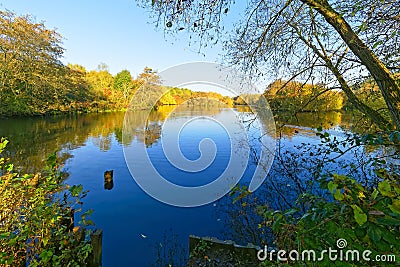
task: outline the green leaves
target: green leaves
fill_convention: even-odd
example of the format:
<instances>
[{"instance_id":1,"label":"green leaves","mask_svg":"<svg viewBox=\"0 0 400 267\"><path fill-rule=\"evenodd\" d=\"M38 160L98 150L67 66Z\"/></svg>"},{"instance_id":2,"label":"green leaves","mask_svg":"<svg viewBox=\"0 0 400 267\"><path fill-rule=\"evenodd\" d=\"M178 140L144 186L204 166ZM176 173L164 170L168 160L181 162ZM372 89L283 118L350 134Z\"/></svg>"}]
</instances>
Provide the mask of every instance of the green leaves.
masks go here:
<instances>
[{"instance_id":1,"label":"green leaves","mask_svg":"<svg viewBox=\"0 0 400 267\"><path fill-rule=\"evenodd\" d=\"M53 252L49 250L43 250L41 254L40 253L40 257L43 262L44 263L48 263L51 259L53 255Z\"/></svg>"},{"instance_id":2,"label":"green leaves","mask_svg":"<svg viewBox=\"0 0 400 267\"><path fill-rule=\"evenodd\" d=\"M379 217L375 219L378 224L389 226L400 226L400 220L396 219L393 218L389 216L386 216L381 218Z\"/></svg>"},{"instance_id":3,"label":"green leaves","mask_svg":"<svg viewBox=\"0 0 400 267\"><path fill-rule=\"evenodd\" d=\"M400 214L400 200L398 199L394 200L393 200L391 205L388 205L388 206L392 212L399 214Z\"/></svg>"},{"instance_id":4,"label":"green leaves","mask_svg":"<svg viewBox=\"0 0 400 267\"><path fill-rule=\"evenodd\" d=\"M363 22L360 27L360 31L365 31L367 28L367 24L364 22Z\"/></svg>"},{"instance_id":5,"label":"green leaves","mask_svg":"<svg viewBox=\"0 0 400 267\"><path fill-rule=\"evenodd\" d=\"M381 40L376 42L375 42L372 47L372 49L374 49L380 45L384 44L383 43L383 41Z\"/></svg>"},{"instance_id":6,"label":"green leaves","mask_svg":"<svg viewBox=\"0 0 400 267\"><path fill-rule=\"evenodd\" d=\"M328 184L328 188L331 193L334 193L336 190L338 185L332 181L331 180Z\"/></svg>"},{"instance_id":7,"label":"green leaves","mask_svg":"<svg viewBox=\"0 0 400 267\"><path fill-rule=\"evenodd\" d=\"M378 184L378 189L380 193L384 196L388 196L390 194L391 188L391 187L388 181L386 180L383 181Z\"/></svg>"},{"instance_id":8,"label":"green leaves","mask_svg":"<svg viewBox=\"0 0 400 267\"><path fill-rule=\"evenodd\" d=\"M71 211L81 200L83 189L82 185L77 185L70 187L68 192L64 192L65 186L60 178L60 169L57 163L57 157L54 152L49 158L47 167L43 173L31 174L21 174L14 171L9 167L10 172L0 176L0 210L7 211L2 213L2 224L0 228L0 265L17 266L24 265L28 259L30 266L87 266L88 252L91 248L87 239L77 239L72 231L62 222L71 217ZM87 218L92 211L85 213L86 224L94 223ZM63 197L63 193L69 192L74 198ZM25 251L29 245L29 254L21 253L21 249ZM37 183L40 178L43 182ZM85 229L83 234L88 233ZM5 142L1 142L3 147Z\"/></svg>"},{"instance_id":9,"label":"green leaves","mask_svg":"<svg viewBox=\"0 0 400 267\"><path fill-rule=\"evenodd\" d=\"M372 199L376 199L377 195L378 197L379 192L375 187L373 191L373 192L371 196L372 196Z\"/></svg>"},{"instance_id":10,"label":"green leaves","mask_svg":"<svg viewBox=\"0 0 400 267\"><path fill-rule=\"evenodd\" d=\"M114 78L114 82L113 86L114 90L122 92L123 96L124 96L125 100L127 100L131 94L131 92L133 89L134 88L133 79L129 71L127 70L122 70L121 72L117 73L115 77Z\"/></svg>"},{"instance_id":11,"label":"green leaves","mask_svg":"<svg viewBox=\"0 0 400 267\"><path fill-rule=\"evenodd\" d=\"M0 239L5 239L9 238L10 234L9 232L3 232L1 233L0 231Z\"/></svg>"},{"instance_id":12,"label":"green leaves","mask_svg":"<svg viewBox=\"0 0 400 267\"><path fill-rule=\"evenodd\" d=\"M2 137L0 140L0 153L3 151L9 142L8 140Z\"/></svg>"},{"instance_id":13,"label":"green leaves","mask_svg":"<svg viewBox=\"0 0 400 267\"><path fill-rule=\"evenodd\" d=\"M371 239L373 241L376 243L380 241L381 239L382 231L376 226L372 226L368 228L367 233L368 235Z\"/></svg>"},{"instance_id":14,"label":"green leaves","mask_svg":"<svg viewBox=\"0 0 400 267\"><path fill-rule=\"evenodd\" d=\"M329 190L333 195L336 200L340 200L339 201L344 199L344 195L341 191L337 189L338 185L338 184L333 181L330 181L328 184L328 188Z\"/></svg>"},{"instance_id":15,"label":"green leaves","mask_svg":"<svg viewBox=\"0 0 400 267\"><path fill-rule=\"evenodd\" d=\"M361 226L366 222L367 222L367 216L359 206L355 205L351 205L352 209L353 207L354 217L355 221Z\"/></svg>"},{"instance_id":16,"label":"green leaves","mask_svg":"<svg viewBox=\"0 0 400 267\"><path fill-rule=\"evenodd\" d=\"M338 190L336 190L334 194L334 197L335 199L340 201L344 199L344 195Z\"/></svg>"},{"instance_id":17,"label":"green leaves","mask_svg":"<svg viewBox=\"0 0 400 267\"><path fill-rule=\"evenodd\" d=\"M347 176L334 174L332 180L326 183L325 186L333 196L336 201L332 202L320 199L316 202L313 202L305 214L296 220L292 220L292 216L296 215L295 209L291 209L285 212L276 211L263 213L268 219L266 220L273 231L274 235L286 245L287 237L295 236L300 245L310 248L320 248L321 244L334 243L338 237L344 238L354 244L354 248L367 248L373 251L384 253L388 251L399 251L398 249L394 249L393 244L400 243L400 237L395 233L400 225L400 197L396 190L399 186L397 182L389 179L381 181L376 188L368 188L360 184ZM388 173L384 176L390 176ZM291 232L286 232L290 229Z\"/></svg>"},{"instance_id":18,"label":"green leaves","mask_svg":"<svg viewBox=\"0 0 400 267\"><path fill-rule=\"evenodd\" d=\"M294 206L287 210L275 211L271 209L266 205L260 207L257 212L265 219L259 225L259 229L266 230L272 230L277 248L294 249L300 247L310 249L319 249L334 245L340 237L348 240L348 249L369 250L376 254L400 254L400 237L398 233L400 225L400 177L397 169L389 164L389 160L378 157L375 148L388 145L388 151L393 152L391 142L397 142L398 135L385 132L354 137L353 135L348 135L349 139L342 143L334 141L335 136L330 135L320 128L316 134L322 141L332 139L327 145L332 153L340 153L358 146L363 146L365 150L374 151L369 156L362 158L363 162L346 162L345 170L338 170L339 174L332 174L323 167L312 165L315 169L322 168L315 180L311 180L309 184L313 186L318 185L320 192L314 193L315 187L300 194ZM301 151L312 161L316 157L323 154L314 149L311 156L309 150L305 149ZM361 175L361 171L369 179L365 181ZM324 193L330 193L326 199ZM365 169L360 171L360 165ZM361 265L367 265L364 261ZM333 166L344 166L339 164Z\"/></svg>"},{"instance_id":19,"label":"green leaves","mask_svg":"<svg viewBox=\"0 0 400 267\"><path fill-rule=\"evenodd\" d=\"M57 156L55 151L54 153L50 154L47 159L47 162L48 166L54 167L57 163Z\"/></svg>"},{"instance_id":20,"label":"green leaves","mask_svg":"<svg viewBox=\"0 0 400 267\"><path fill-rule=\"evenodd\" d=\"M83 190L83 186L81 185L73 185L73 186L69 188L69 190L72 196L74 197L78 197L79 195L80 194L81 194Z\"/></svg>"},{"instance_id":21,"label":"green leaves","mask_svg":"<svg viewBox=\"0 0 400 267\"><path fill-rule=\"evenodd\" d=\"M277 211L274 215L274 221L272 225L272 230L277 233L280 228L284 218L283 217L282 213L278 212Z\"/></svg>"}]
</instances>

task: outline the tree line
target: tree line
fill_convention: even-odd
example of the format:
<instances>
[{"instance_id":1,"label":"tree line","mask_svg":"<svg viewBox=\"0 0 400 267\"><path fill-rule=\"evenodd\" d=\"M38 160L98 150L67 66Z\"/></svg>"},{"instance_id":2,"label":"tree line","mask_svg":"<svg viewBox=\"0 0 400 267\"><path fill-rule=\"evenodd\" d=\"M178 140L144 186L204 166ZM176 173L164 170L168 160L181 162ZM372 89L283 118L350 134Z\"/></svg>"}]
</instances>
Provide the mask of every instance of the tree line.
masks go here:
<instances>
[{"instance_id":1,"label":"tree line","mask_svg":"<svg viewBox=\"0 0 400 267\"><path fill-rule=\"evenodd\" d=\"M9 11L0 11L0 79L0 115L6 116L21 115L41 115L68 112L91 112L123 110L127 108L130 101L137 89L145 83L157 84L159 88L164 94L157 102L155 106L180 104L191 99L202 97L209 98L216 98L230 105L232 100L217 93L195 92L187 89L161 87L157 71L147 66L135 79L128 70L123 70L114 75L109 72L108 66L103 62L94 70L87 71L83 66L76 64L65 65L61 61L64 51L62 44L62 36L54 30L47 29L43 22L38 23L30 16L19 16Z\"/></svg>"},{"instance_id":2,"label":"tree line","mask_svg":"<svg viewBox=\"0 0 400 267\"><path fill-rule=\"evenodd\" d=\"M38 115L68 112L94 112L126 109L137 89L145 83L160 84L157 72L147 66L135 79L128 70L123 70L113 76L109 71L108 66L103 62L94 70L87 71L83 66L76 64L64 65L60 60L65 52L61 42L62 38L56 31L47 29L43 23L37 23L29 16L18 16L8 11L0 11L0 17L2 34L0 38L0 74L1 78L0 97L0 115L6 116L19 115ZM345 90L337 91L321 83L315 84L299 82L291 79L285 80L279 79L269 85L263 95L269 100L272 109L288 111L316 111L339 110L343 108L359 108L354 102L353 96L363 105L373 110L379 110L380 123L390 121L390 112L376 82L372 78L367 78L350 87L353 95L348 95ZM190 104L203 104L208 101L194 100L200 98L214 98L230 106L234 104L242 104L251 100L254 96L245 96L230 98L214 92L194 92L188 89L170 88L166 87L155 89L147 95L156 94L158 89L164 94L157 102L155 107L163 105L179 105L186 101ZM139 101L146 102L146 98Z\"/></svg>"},{"instance_id":3,"label":"tree line","mask_svg":"<svg viewBox=\"0 0 400 267\"><path fill-rule=\"evenodd\" d=\"M293 80L286 80L278 79L268 85L263 94L272 109L276 111L304 112L313 111L329 111L352 110L357 110L343 90L334 90L320 83L316 84L304 83ZM386 106L385 101L373 79L365 79L365 80L351 87L356 97L366 105L375 110L380 110L380 114L386 121L390 121L390 115Z\"/></svg>"}]
</instances>

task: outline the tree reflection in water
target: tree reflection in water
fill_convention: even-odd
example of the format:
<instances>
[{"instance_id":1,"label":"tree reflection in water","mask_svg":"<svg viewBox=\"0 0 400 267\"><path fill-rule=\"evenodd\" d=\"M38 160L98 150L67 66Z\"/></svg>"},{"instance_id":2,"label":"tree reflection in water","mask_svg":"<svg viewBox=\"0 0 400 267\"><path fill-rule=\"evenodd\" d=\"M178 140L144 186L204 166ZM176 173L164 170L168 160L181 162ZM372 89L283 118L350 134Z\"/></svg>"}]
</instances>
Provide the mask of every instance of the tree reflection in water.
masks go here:
<instances>
[{"instance_id":1,"label":"tree reflection in water","mask_svg":"<svg viewBox=\"0 0 400 267\"><path fill-rule=\"evenodd\" d=\"M9 137L10 143L6 156L25 172L35 172L42 168L44 159L55 150L59 150L59 155L64 163L71 158L71 151L87 145L88 162L79 162L84 168L86 164L98 164L100 171L96 178L101 185L100 190L113 188L112 192L106 192L112 194L117 192L117 185L121 185L123 177L117 177L118 181L114 185L112 180L104 179L104 189L101 176L107 168L117 170L114 166L102 166L103 157L111 157L111 153L102 153L111 151L115 146L128 145L134 140L145 143L148 148L156 144L160 138L162 124L175 108L175 106L163 106L151 113L136 111L127 114L121 113L87 114L36 118L21 118L1 119L0 124L0 136ZM226 229L226 239L234 239L236 243L246 245L248 241L260 246L269 239L269 232L260 225L260 220L254 207L258 205L273 205L281 208L289 203L302 191L302 187L314 186L304 182L306 178L305 174L312 176L317 174L316 163L310 155L314 148L310 147L314 141L312 128L320 126L334 130L352 127L352 115L337 113L316 114L315 113L297 114L297 118L278 114L276 121L282 137L281 146L273 167L263 188L256 191L255 195L239 199L232 205L234 199L237 195L228 196L215 206L216 218ZM184 257L179 254L183 251L188 252L177 247L187 241L186 237L177 238L173 233L166 233L163 241L161 236L157 237L155 252L160 257L157 263L168 264L172 258L184 261ZM189 106L178 106L179 116L185 116L189 117L194 115L213 116L222 111L218 106L199 107ZM128 120L130 133L129 138L122 138L122 131L124 120ZM101 151L99 158L91 159L91 145ZM239 107L238 112L247 112L243 107ZM310 146L302 145L306 142L310 142ZM281 124L287 125L280 129ZM103 208L103 203L98 208Z\"/></svg>"}]
</instances>

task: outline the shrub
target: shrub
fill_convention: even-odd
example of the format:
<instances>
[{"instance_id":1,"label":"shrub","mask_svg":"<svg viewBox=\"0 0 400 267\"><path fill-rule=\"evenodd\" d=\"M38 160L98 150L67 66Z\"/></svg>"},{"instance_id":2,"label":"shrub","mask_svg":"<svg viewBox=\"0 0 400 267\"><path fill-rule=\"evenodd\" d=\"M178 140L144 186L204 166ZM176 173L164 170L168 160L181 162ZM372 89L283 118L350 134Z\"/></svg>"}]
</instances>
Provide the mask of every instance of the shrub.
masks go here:
<instances>
[{"instance_id":1,"label":"shrub","mask_svg":"<svg viewBox=\"0 0 400 267\"><path fill-rule=\"evenodd\" d=\"M0 265L18 266L22 265L37 266L68 266L87 265L88 257L92 249L88 241L89 231L85 229L84 225L92 222L86 218L90 211L83 214L83 226L70 226L74 210L78 211L82 202L81 198L85 196L81 185L70 187L63 183L65 176L60 170L55 152L48 158L46 167L41 173L31 174L21 174L14 171L14 166L5 159L0 156L0 226ZM4 150L8 142L3 137L0 142L0 154Z\"/></svg>"}]
</instances>

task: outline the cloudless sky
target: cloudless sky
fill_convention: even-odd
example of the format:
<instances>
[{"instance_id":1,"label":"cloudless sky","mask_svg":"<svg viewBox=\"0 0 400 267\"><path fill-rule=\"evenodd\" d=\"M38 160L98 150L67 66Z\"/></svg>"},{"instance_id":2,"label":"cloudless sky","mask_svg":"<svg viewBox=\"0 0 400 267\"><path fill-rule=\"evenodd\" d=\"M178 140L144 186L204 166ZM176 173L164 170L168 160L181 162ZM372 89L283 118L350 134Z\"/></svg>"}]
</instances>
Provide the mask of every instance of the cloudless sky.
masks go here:
<instances>
[{"instance_id":1,"label":"cloudless sky","mask_svg":"<svg viewBox=\"0 0 400 267\"><path fill-rule=\"evenodd\" d=\"M13 11L18 15L30 14L35 17L37 22L44 21L47 28L56 29L63 37L63 47L66 49L62 60L65 64L70 63L83 65L87 70L95 69L99 63L103 62L107 64L111 73L115 74L124 69L128 69L135 78L142 71L145 66L161 71L167 68L181 63L197 61L208 61L217 62L221 59L219 55L221 51L220 47L216 46L212 48L201 50L205 55L197 53L199 46L189 46L187 35L184 33L173 36L165 36L162 28L156 29L151 22L149 11L138 7L135 0L120 0L116 1L106 0L56 0L39 0L35 1L25 0L1 0L0 9Z\"/></svg>"}]
</instances>

